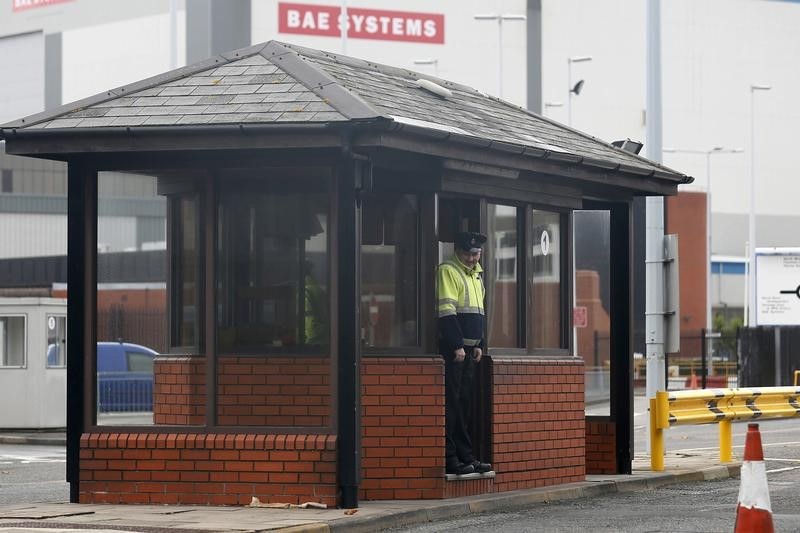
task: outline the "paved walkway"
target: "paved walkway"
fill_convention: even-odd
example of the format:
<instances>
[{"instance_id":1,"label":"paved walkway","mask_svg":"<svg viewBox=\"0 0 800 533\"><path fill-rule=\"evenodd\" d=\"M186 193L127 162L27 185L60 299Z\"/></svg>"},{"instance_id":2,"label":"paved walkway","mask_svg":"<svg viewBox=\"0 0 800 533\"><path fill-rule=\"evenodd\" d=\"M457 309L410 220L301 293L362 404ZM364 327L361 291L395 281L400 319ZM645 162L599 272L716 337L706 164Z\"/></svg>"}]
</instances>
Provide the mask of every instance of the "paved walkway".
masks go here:
<instances>
[{"instance_id":1,"label":"paved walkway","mask_svg":"<svg viewBox=\"0 0 800 533\"><path fill-rule=\"evenodd\" d=\"M175 532L246 532L269 531L298 532L368 532L401 526L409 526L435 520L458 518L474 513L523 508L541 502L591 497L614 492L650 490L669 484L733 477L739 474L740 462L721 466L713 453L703 451L696 454L667 454L664 473L650 472L648 457L635 458L633 475L591 475L583 482L550 487L444 500L384 501L361 502L360 507L353 513L340 509L287 509L260 507L217 507L126 505L98 505L59 503L0 505L0 532L17 532L38 531L51 533L85 531L93 533L131 531L147 533ZM0 442L36 443L38 439L58 439L58 434L16 434L17 439L6 440L12 435L0 434Z\"/></svg>"}]
</instances>

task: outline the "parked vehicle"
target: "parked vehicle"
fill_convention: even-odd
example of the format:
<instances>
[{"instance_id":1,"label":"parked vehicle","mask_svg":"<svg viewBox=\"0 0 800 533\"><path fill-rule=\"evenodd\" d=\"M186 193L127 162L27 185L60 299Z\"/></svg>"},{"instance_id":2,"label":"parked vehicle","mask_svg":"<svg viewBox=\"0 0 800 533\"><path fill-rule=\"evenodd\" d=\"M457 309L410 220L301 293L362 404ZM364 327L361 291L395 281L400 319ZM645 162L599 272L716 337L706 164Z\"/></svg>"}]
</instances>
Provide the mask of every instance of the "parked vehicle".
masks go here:
<instances>
[{"instance_id":1,"label":"parked vehicle","mask_svg":"<svg viewBox=\"0 0 800 533\"><path fill-rule=\"evenodd\" d=\"M97 363L98 411L103 412L131 412L152 411L153 381L153 358L159 354L150 348L132 343L116 342L97 342Z\"/></svg>"}]
</instances>

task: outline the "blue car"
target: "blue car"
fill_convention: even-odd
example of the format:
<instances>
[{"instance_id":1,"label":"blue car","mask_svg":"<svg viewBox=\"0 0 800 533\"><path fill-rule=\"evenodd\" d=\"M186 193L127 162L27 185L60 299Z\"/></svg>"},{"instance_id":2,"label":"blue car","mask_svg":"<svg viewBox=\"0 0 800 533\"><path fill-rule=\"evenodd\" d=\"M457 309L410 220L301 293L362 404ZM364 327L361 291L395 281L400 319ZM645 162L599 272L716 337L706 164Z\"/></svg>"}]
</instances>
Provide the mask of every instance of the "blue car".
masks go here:
<instances>
[{"instance_id":1,"label":"blue car","mask_svg":"<svg viewBox=\"0 0 800 533\"><path fill-rule=\"evenodd\" d=\"M119 342L97 342L97 366L98 408L100 412L137 412L152 411L153 389L153 358L159 354L150 348L136 344Z\"/></svg>"}]
</instances>

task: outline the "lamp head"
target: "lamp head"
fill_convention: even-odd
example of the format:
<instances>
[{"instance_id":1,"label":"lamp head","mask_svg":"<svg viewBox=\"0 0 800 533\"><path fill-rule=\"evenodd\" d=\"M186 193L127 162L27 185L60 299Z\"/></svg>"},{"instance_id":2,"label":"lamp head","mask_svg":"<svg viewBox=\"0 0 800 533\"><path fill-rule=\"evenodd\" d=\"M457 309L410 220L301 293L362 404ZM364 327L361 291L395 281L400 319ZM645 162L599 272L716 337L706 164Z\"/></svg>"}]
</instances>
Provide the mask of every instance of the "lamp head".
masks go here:
<instances>
[{"instance_id":1,"label":"lamp head","mask_svg":"<svg viewBox=\"0 0 800 533\"><path fill-rule=\"evenodd\" d=\"M582 90L582 88L584 84L584 79L580 79L570 90L570 92L574 93L576 96L579 95Z\"/></svg>"}]
</instances>

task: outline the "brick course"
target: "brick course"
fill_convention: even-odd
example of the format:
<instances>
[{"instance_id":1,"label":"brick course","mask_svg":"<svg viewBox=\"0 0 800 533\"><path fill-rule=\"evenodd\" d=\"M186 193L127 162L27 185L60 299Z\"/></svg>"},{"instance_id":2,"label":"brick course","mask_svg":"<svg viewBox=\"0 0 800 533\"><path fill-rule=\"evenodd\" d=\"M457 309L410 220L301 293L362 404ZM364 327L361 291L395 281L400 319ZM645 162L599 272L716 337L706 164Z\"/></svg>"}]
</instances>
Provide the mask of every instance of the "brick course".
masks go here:
<instances>
[{"instance_id":1,"label":"brick course","mask_svg":"<svg viewBox=\"0 0 800 533\"><path fill-rule=\"evenodd\" d=\"M247 505L255 495L263 502L297 504L310 501L336 506L336 435L178 434L87 433L81 436L80 469L80 503L116 503L220 505Z\"/></svg>"},{"instance_id":2,"label":"brick course","mask_svg":"<svg viewBox=\"0 0 800 533\"><path fill-rule=\"evenodd\" d=\"M580 359L549 360L538 358L494 358L492 362L493 396L493 464L497 473L494 485L496 492L553 485L585 480L585 459L584 364Z\"/></svg>"},{"instance_id":3,"label":"brick course","mask_svg":"<svg viewBox=\"0 0 800 533\"><path fill-rule=\"evenodd\" d=\"M498 477L467 480L444 481L444 367L440 357L375 357L362 359L362 474L361 497L366 500L391 499L446 498L584 481L586 471L584 392L584 366L581 360L546 360L539 358L495 359L491 361L493 384L492 430L493 464Z\"/></svg>"}]
</instances>

